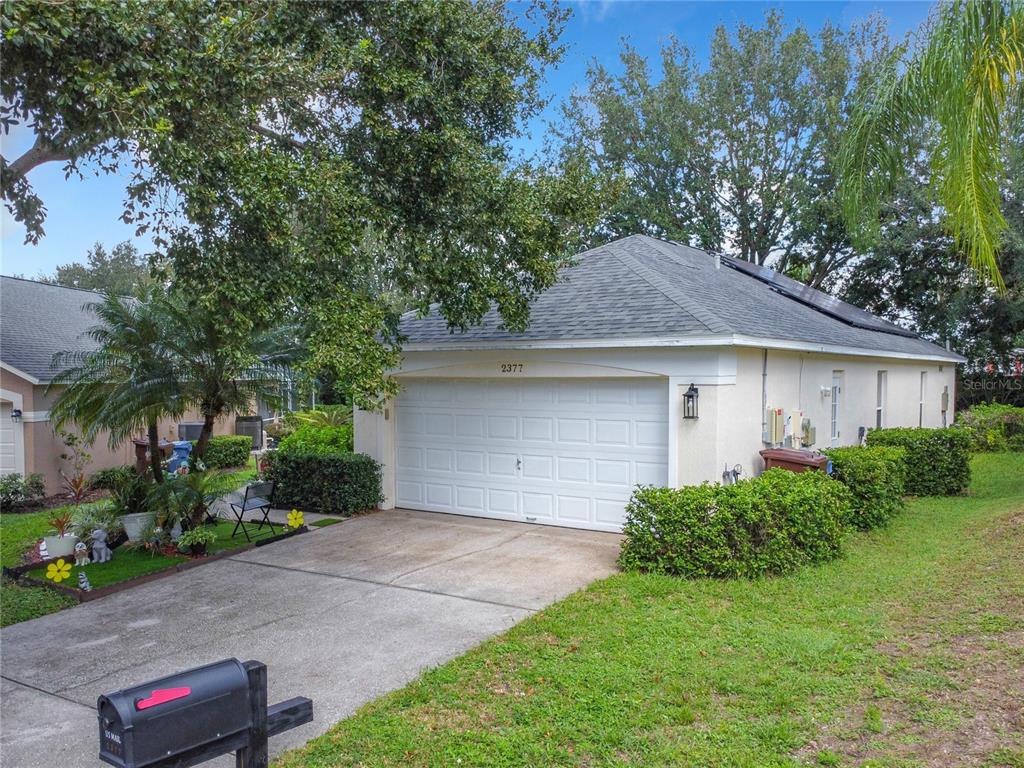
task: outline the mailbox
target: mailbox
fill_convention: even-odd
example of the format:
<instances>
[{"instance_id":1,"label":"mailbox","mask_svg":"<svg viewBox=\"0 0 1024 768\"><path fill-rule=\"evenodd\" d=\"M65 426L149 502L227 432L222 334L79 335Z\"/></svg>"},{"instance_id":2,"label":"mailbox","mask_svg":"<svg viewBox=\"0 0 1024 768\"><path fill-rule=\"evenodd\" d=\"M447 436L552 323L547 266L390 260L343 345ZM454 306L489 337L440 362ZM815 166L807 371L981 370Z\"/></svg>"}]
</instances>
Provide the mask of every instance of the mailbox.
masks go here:
<instances>
[{"instance_id":1,"label":"mailbox","mask_svg":"<svg viewBox=\"0 0 1024 768\"><path fill-rule=\"evenodd\" d=\"M97 705L100 741L100 760L124 768L140 768L153 765L185 753L193 754L213 743L231 741L233 736L239 736L239 744L247 740L252 718L249 681L246 667L236 659L228 659L98 697Z\"/></svg>"}]
</instances>

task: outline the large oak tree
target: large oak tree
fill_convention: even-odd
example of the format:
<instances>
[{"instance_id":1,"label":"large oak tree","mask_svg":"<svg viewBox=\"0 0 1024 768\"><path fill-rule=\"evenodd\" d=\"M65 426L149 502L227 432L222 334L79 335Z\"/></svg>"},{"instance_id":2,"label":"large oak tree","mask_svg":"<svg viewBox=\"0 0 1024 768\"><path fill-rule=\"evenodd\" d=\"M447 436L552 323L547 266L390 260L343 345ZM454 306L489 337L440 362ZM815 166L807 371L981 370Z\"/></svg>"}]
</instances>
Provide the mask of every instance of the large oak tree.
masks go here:
<instances>
[{"instance_id":1,"label":"large oak tree","mask_svg":"<svg viewBox=\"0 0 1024 768\"><path fill-rule=\"evenodd\" d=\"M495 302L510 327L523 327L531 295L551 285L593 208L590 181L579 165L555 177L540 167L513 161L509 142L543 105L537 86L544 70L562 55L558 39L566 14L554 6L536 4L517 17L503 4L450 0L431 2L200 2L195 0L47 3L25 1L0 7L3 62L0 122L30 124L37 141L25 155L2 160L2 189L8 208L27 228L30 242L44 235L45 206L32 189L30 171L44 162L62 162L71 173L87 166L130 173L123 218L151 232L158 249L170 260L177 290L223 323L227 345L293 314L301 315L316 354L310 363L353 383L365 400L388 387L383 372L396 361L393 311L368 286L385 281L421 310L435 303L454 327L473 323ZM370 231L379 249L360 248Z\"/></svg>"}]
</instances>

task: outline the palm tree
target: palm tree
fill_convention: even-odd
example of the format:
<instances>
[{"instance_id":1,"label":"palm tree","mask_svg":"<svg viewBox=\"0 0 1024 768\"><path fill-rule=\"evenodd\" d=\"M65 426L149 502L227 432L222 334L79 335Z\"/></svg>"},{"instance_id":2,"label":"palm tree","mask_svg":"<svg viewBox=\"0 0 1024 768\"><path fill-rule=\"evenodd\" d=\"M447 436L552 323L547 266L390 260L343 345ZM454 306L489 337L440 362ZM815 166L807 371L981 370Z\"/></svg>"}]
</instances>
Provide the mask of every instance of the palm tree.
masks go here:
<instances>
[{"instance_id":1,"label":"palm tree","mask_svg":"<svg viewBox=\"0 0 1024 768\"><path fill-rule=\"evenodd\" d=\"M227 413L247 412L258 400L275 403L282 397L282 382L302 350L297 335L291 326L282 326L267 332L243 336L240 340L217 318L208 312L196 309L181 299L171 298L171 322L174 332L167 336L166 342L175 360L178 378L186 401L203 416L203 425L193 454L202 459L218 418Z\"/></svg>"},{"instance_id":2,"label":"palm tree","mask_svg":"<svg viewBox=\"0 0 1024 768\"><path fill-rule=\"evenodd\" d=\"M54 363L65 368L54 379L50 387L63 387L51 410L51 416L57 428L71 421L80 427L89 443L103 430L107 431L109 446L115 448L144 428L147 432L152 473L155 481L163 482L158 427L159 419L180 417L186 410L187 400L179 383L174 357L165 342L168 324L168 309L163 291L155 287L141 301L107 294L102 301L87 305L87 309L96 315L100 323L86 332L98 345L91 351L59 354Z\"/></svg>"},{"instance_id":3,"label":"palm tree","mask_svg":"<svg viewBox=\"0 0 1024 768\"><path fill-rule=\"evenodd\" d=\"M907 137L921 124L933 125L939 137L930 159L937 201L945 211L946 227L964 253L970 266L983 278L1004 289L997 258L1000 239L1007 225L1000 209L1001 142L1007 130L1021 131L1022 107L1021 82L1024 77L1024 0L951 0L936 13L926 43L914 52L900 47L882 64L862 98L856 102L840 160L840 194L845 216L856 238L864 240L878 226L879 203L889 184L907 164L902 152Z\"/></svg>"}]
</instances>

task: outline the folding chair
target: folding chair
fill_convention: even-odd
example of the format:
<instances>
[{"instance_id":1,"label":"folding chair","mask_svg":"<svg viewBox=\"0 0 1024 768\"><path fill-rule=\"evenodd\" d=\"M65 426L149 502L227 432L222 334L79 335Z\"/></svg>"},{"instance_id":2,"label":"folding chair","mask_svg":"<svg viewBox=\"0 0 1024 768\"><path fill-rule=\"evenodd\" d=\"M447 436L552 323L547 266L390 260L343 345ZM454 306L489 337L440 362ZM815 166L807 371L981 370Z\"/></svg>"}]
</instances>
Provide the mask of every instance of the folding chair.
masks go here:
<instances>
[{"instance_id":1,"label":"folding chair","mask_svg":"<svg viewBox=\"0 0 1024 768\"><path fill-rule=\"evenodd\" d=\"M255 532L259 533L266 524L270 529L270 534L274 533L273 523L269 519L269 514L272 508L272 501L275 486L275 482L257 482L247 486L241 505L231 502L230 506L236 518L236 524L232 533L232 539L240 528L248 541L253 541L244 519L245 513L257 512L262 514L262 519L258 520ZM257 521L249 520L250 524Z\"/></svg>"}]
</instances>

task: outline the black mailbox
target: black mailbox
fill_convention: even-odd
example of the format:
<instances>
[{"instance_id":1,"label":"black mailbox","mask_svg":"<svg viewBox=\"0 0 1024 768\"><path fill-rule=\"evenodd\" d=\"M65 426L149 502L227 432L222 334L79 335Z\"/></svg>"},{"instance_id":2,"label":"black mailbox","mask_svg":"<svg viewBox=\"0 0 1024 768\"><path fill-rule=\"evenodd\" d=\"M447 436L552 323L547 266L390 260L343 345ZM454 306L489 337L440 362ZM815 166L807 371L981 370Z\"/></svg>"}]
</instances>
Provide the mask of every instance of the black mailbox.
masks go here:
<instances>
[{"instance_id":1,"label":"black mailbox","mask_svg":"<svg viewBox=\"0 0 1024 768\"><path fill-rule=\"evenodd\" d=\"M239 746L247 743L251 726L250 686L246 667L236 659L228 659L99 697L97 704L100 741L99 757L107 763L124 768L142 768L185 754L195 754L214 742L223 742L229 748L236 740Z\"/></svg>"}]
</instances>

